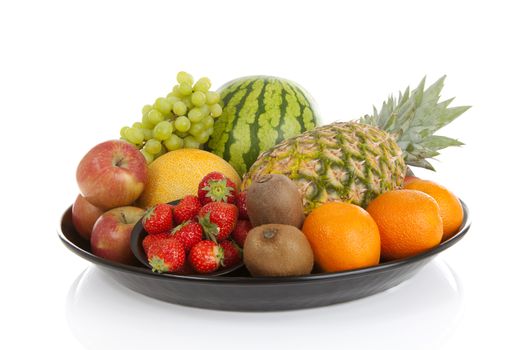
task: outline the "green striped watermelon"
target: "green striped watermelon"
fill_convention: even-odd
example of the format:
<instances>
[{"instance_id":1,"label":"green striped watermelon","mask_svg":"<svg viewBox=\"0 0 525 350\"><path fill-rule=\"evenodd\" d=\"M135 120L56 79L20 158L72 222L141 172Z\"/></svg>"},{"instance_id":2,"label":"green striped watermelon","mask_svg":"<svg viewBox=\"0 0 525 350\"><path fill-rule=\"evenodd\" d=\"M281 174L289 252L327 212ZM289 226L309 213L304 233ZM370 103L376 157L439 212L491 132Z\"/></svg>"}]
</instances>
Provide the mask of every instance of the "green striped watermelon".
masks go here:
<instances>
[{"instance_id":1,"label":"green striped watermelon","mask_svg":"<svg viewBox=\"0 0 525 350\"><path fill-rule=\"evenodd\" d=\"M219 89L223 111L222 115L215 121L213 133L207 145L208 150L223 158L231 164L242 177L256 160L260 153L272 147L283 140L313 129L318 125L318 116L315 110L313 101L309 94L297 84L285 79L267 76L251 76L238 79L226 84Z\"/></svg>"}]
</instances>

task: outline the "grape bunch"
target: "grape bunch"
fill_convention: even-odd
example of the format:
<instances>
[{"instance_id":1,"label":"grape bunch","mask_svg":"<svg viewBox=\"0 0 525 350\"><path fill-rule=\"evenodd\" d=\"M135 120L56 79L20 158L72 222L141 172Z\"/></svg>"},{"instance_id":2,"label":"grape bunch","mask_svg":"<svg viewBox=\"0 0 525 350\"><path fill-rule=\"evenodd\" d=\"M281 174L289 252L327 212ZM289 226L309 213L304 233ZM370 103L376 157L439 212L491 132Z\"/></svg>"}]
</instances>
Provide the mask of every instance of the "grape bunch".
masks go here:
<instances>
[{"instance_id":1,"label":"grape bunch","mask_svg":"<svg viewBox=\"0 0 525 350\"><path fill-rule=\"evenodd\" d=\"M142 110L142 122L135 122L131 127L125 126L120 131L121 139L128 141L139 149L149 163L166 152L184 148L197 148L206 143L213 132L214 119L220 116L222 112L219 93L210 90L211 82L205 76L194 83L192 75L180 71L177 75L177 83L166 97L160 97L151 105L145 105Z\"/></svg>"}]
</instances>

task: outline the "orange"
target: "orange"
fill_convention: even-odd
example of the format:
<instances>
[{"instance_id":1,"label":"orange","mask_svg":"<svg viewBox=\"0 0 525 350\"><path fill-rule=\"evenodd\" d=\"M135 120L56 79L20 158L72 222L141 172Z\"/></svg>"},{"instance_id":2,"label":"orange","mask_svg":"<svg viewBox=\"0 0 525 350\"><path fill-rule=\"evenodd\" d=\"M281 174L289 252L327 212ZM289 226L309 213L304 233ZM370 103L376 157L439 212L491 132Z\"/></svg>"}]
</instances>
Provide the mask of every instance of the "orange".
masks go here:
<instances>
[{"instance_id":1,"label":"orange","mask_svg":"<svg viewBox=\"0 0 525 350\"><path fill-rule=\"evenodd\" d=\"M178 149L180 150L171 151L155 159L148 167L148 179L144 190L139 200L139 205L144 208L151 206L158 203L164 203L179 199L187 195L196 195L198 190L198 185L202 178L210 172L217 171L223 174L229 178L238 186L240 185L240 179L236 171L228 162L216 155L209 152L197 149Z\"/></svg>"},{"instance_id":2,"label":"orange","mask_svg":"<svg viewBox=\"0 0 525 350\"><path fill-rule=\"evenodd\" d=\"M419 179L418 177L410 175L406 175L408 176L405 176L403 184L405 186L409 183L411 182Z\"/></svg>"},{"instance_id":3,"label":"orange","mask_svg":"<svg viewBox=\"0 0 525 350\"><path fill-rule=\"evenodd\" d=\"M394 190L382 194L376 198L368 205L367 210L378 225L381 239L381 257L385 260L399 259L409 257L421 253L438 245L441 241L443 234L443 227L437 202L430 196L420 191L410 190Z\"/></svg>"},{"instance_id":4,"label":"orange","mask_svg":"<svg viewBox=\"0 0 525 350\"><path fill-rule=\"evenodd\" d=\"M328 202L313 210L305 219L302 230L308 239L314 254L314 259L318 267L327 272L334 272L371 266L379 263L380 255L380 238L378 228L371 216L361 207L351 204L339 202Z\"/></svg>"},{"instance_id":5,"label":"orange","mask_svg":"<svg viewBox=\"0 0 525 350\"><path fill-rule=\"evenodd\" d=\"M421 191L429 195L435 199L439 207L440 215L443 221L443 240L445 240L457 233L462 223L464 214L463 211L462 206L459 200L454 194L444 187L434 182L427 180L416 179L405 185L403 188Z\"/></svg>"}]
</instances>

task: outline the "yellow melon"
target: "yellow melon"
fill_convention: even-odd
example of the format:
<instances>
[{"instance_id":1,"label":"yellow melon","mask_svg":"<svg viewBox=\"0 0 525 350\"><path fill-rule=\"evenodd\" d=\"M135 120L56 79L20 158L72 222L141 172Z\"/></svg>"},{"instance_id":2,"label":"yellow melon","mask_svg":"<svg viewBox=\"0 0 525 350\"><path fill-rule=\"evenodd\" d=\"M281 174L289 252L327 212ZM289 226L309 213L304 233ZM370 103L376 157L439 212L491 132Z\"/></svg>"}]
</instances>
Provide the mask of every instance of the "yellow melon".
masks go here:
<instances>
[{"instance_id":1,"label":"yellow melon","mask_svg":"<svg viewBox=\"0 0 525 350\"><path fill-rule=\"evenodd\" d=\"M209 152L197 149L181 149L166 153L153 161L148 168L148 179L144 190L138 202L139 206L146 208L159 203L164 203L179 199L187 195L197 195L198 185L202 178L209 173L215 171L222 173L229 178L238 186L240 185L240 177L232 166L223 159L216 155Z\"/></svg>"}]
</instances>

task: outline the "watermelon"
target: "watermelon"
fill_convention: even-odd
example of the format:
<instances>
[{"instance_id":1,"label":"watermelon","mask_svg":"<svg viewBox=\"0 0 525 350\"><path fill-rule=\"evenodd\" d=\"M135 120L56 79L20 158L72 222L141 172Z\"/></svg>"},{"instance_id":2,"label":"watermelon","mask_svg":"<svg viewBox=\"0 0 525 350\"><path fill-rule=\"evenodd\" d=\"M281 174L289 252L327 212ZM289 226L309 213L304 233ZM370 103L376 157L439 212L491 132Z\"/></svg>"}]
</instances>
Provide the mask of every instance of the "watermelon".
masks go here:
<instances>
[{"instance_id":1,"label":"watermelon","mask_svg":"<svg viewBox=\"0 0 525 350\"><path fill-rule=\"evenodd\" d=\"M207 149L226 160L234 167L241 177L245 174L261 153L286 139L300 134L316 127L319 122L313 100L305 90L295 83L285 79L267 76L251 76L238 79L226 84L219 89L223 111L214 124L214 131L207 145Z\"/></svg>"}]
</instances>

